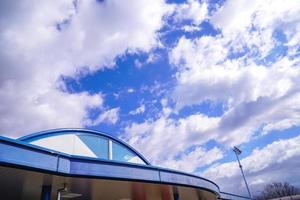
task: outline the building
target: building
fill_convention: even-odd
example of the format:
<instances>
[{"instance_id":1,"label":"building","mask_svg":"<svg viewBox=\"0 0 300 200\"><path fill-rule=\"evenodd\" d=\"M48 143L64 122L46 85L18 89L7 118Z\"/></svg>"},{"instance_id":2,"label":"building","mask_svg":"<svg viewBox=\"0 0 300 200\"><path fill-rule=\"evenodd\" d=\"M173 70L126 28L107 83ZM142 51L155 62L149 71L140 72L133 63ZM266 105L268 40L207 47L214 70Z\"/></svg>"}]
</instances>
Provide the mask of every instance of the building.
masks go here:
<instances>
[{"instance_id":1,"label":"building","mask_svg":"<svg viewBox=\"0 0 300 200\"><path fill-rule=\"evenodd\" d=\"M29 200L39 199L43 200L66 199L74 198L79 200L83 199L100 200L179 200L217 199L230 194L221 193L219 187L213 182L204 178L178 171L153 166L139 153L127 144L109 135L95 131L79 129L59 129L32 134L15 140L0 136L0 199L7 199L12 200L16 199Z\"/></svg>"}]
</instances>

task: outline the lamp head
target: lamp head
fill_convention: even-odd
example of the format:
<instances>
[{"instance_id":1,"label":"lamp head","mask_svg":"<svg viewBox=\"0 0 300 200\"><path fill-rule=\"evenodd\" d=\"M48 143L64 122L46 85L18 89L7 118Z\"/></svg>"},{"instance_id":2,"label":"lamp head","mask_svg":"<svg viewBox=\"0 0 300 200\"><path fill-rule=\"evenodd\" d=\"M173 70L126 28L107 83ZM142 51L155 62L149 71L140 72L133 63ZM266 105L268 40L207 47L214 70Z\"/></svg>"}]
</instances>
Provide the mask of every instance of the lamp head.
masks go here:
<instances>
[{"instance_id":1,"label":"lamp head","mask_svg":"<svg viewBox=\"0 0 300 200\"><path fill-rule=\"evenodd\" d=\"M233 151L238 155L240 155L242 152L240 149L235 146L234 145Z\"/></svg>"}]
</instances>

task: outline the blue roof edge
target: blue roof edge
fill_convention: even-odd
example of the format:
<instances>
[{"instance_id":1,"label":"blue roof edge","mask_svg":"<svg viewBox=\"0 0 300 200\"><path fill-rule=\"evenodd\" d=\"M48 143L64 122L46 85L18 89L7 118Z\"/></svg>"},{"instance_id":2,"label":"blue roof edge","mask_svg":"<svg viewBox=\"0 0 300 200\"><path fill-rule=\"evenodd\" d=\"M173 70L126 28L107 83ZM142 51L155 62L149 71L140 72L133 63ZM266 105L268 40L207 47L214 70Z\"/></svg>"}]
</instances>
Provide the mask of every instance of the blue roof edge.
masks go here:
<instances>
[{"instance_id":1,"label":"blue roof edge","mask_svg":"<svg viewBox=\"0 0 300 200\"><path fill-rule=\"evenodd\" d=\"M34 171L47 171L47 172L65 176L73 176L94 177L107 179L130 180L159 183L165 184L180 185L191 187L204 189L214 193L220 197L220 190L217 184L207 179L180 171L147 165L136 164L91 158L79 156L74 156L47 149L30 144L20 140L16 140L0 136L0 165L9 165L17 168L26 169L28 168Z\"/></svg>"}]
</instances>

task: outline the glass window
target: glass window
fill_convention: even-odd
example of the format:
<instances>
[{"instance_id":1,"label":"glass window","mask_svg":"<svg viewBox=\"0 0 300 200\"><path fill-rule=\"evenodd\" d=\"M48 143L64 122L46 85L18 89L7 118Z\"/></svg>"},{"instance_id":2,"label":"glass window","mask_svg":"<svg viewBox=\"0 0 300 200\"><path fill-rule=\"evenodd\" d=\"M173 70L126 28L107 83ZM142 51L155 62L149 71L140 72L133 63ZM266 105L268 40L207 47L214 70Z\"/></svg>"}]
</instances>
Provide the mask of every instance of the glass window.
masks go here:
<instances>
[{"instance_id":1,"label":"glass window","mask_svg":"<svg viewBox=\"0 0 300 200\"><path fill-rule=\"evenodd\" d=\"M133 152L124 146L118 143L114 142L112 142L112 160L119 161L135 163L141 164L145 164L145 162L138 156Z\"/></svg>"},{"instance_id":2,"label":"glass window","mask_svg":"<svg viewBox=\"0 0 300 200\"><path fill-rule=\"evenodd\" d=\"M72 155L73 154L74 144L74 140L76 136L75 134L64 134L62 135L57 135L49 137L42 138L31 142L30 143L35 145L50 149L60 152Z\"/></svg>"},{"instance_id":3,"label":"glass window","mask_svg":"<svg viewBox=\"0 0 300 200\"><path fill-rule=\"evenodd\" d=\"M108 139L102 137L85 134L78 134L75 141L74 148L74 155L76 155L92 157L104 159L108 159Z\"/></svg>"}]
</instances>

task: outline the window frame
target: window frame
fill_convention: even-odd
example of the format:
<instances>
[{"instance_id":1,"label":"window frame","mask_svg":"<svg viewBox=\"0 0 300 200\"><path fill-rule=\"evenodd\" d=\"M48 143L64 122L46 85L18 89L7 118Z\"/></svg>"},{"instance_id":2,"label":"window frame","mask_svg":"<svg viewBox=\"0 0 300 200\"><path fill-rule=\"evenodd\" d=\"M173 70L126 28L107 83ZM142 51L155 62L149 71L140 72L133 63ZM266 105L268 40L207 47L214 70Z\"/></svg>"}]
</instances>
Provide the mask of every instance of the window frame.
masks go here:
<instances>
[{"instance_id":1,"label":"window frame","mask_svg":"<svg viewBox=\"0 0 300 200\"><path fill-rule=\"evenodd\" d=\"M71 156L72 157L77 157L89 159L116 162L122 163L142 165L146 165L151 166L150 162L141 154L128 144L125 142L116 138L111 135L104 132L99 132L99 131L77 128L63 128L59 129L55 129L44 131L39 132L31 134L18 138L19 141L29 143L31 144L41 139L50 138L54 136L63 135L67 135L72 134L77 136L82 135L88 135L98 137L100 137L108 140L109 155L108 159L87 156L81 155L76 155L69 153L65 153L61 151L58 151L54 149L51 149L51 147L44 147L40 145L37 145L47 150L47 149L51 151ZM112 142L116 143L130 152L131 152L142 162L137 162L117 161L112 159L112 149Z\"/></svg>"}]
</instances>

